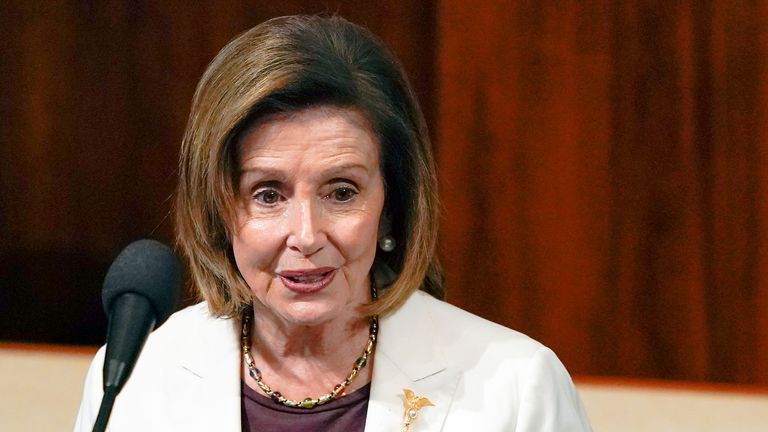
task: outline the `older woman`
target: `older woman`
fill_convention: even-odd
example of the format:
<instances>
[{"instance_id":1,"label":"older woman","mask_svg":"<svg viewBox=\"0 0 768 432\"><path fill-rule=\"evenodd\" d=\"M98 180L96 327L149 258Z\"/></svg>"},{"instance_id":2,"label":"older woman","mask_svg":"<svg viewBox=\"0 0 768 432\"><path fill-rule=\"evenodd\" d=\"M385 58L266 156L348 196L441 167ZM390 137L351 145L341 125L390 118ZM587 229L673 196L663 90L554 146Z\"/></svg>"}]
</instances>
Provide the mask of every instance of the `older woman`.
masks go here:
<instances>
[{"instance_id":1,"label":"older woman","mask_svg":"<svg viewBox=\"0 0 768 432\"><path fill-rule=\"evenodd\" d=\"M197 88L181 153L180 178L176 204L178 239L203 302L176 313L150 337L130 379L115 404L110 424L111 431L467 431L589 431L589 426L569 376L552 351L525 336L489 322L442 302L442 276L435 252L438 224L435 170L423 117L399 64L372 34L340 18L287 17L267 21L233 40L213 60ZM89 373L76 430L90 430L101 399L101 350Z\"/></svg>"}]
</instances>

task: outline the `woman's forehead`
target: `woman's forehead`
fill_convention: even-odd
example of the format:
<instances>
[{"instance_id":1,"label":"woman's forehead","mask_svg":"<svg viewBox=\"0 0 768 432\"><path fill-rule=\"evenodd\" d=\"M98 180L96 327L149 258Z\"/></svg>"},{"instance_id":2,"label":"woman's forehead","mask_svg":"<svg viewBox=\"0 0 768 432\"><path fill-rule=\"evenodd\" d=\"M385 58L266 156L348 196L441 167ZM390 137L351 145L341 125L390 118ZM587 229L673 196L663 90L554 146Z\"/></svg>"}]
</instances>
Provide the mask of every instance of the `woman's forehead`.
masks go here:
<instances>
[{"instance_id":1,"label":"woman's forehead","mask_svg":"<svg viewBox=\"0 0 768 432\"><path fill-rule=\"evenodd\" d=\"M245 171L253 169L272 169L298 161L303 161L340 167L359 165L363 167L374 167L378 165L378 140L364 116L355 110L331 107L315 107L292 113L272 116L249 130L238 143L238 158L240 170Z\"/></svg>"}]
</instances>

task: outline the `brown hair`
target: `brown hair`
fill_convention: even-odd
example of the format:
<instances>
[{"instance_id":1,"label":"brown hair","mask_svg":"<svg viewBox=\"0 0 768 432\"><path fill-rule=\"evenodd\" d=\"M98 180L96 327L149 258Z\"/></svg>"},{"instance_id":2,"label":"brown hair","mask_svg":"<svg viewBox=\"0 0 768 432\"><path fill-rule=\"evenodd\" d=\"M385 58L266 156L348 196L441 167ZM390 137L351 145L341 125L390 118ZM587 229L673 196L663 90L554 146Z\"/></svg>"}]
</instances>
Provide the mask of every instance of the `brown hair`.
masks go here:
<instances>
[{"instance_id":1,"label":"brown hair","mask_svg":"<svg viewBox=\"0 0 768 432\"><path fill-rule=\"evenodd\" d=\"M366 30L339 17L289 16L269 20L240 35L222 49L207 68L197 87L180 153L179 182L176 200L176 222L178 243L188 262L194 284L214 315L234 317L253 300L250 290L238 271L231 250L229 230L234 224L237 171L235 151L239 134L254 123L276 113L293 112L314 106L329 105L358 110L364 114L379 140L382 170L386 194L384 212L388 217L397 246L393 252L377 251L374 266L390 267L397 276L379 296L379 301L365 307L366 314L384 314L397 308L414 290L421 289L439 298L443 297L442 274L436 254L438 227L437 183L432 153L424 118L401 66L377 38Z\"/></svg>"}]
</instances>

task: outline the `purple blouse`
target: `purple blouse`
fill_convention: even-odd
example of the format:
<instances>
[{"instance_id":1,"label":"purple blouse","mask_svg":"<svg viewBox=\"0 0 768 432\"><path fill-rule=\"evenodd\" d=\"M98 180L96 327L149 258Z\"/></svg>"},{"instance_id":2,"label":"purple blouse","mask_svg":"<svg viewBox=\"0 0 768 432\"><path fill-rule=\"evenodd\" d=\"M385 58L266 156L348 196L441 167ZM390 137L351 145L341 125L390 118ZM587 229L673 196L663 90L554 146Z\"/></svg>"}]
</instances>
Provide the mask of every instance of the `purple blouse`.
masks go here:
<instances>
[{"instance_id":1,"label":"purple blouse","mask_svg":"<svg viewBox=\"0 0 768 432\"><path fill-rule=\"evenodd\" d=\"M293 408L274 403L271 399L255 391L242 382L242 397L241 401L242 431L247 432L296 432L315 431L364 432L371 383L352 393L312 409Z\"/></svg>"}]
</instances>

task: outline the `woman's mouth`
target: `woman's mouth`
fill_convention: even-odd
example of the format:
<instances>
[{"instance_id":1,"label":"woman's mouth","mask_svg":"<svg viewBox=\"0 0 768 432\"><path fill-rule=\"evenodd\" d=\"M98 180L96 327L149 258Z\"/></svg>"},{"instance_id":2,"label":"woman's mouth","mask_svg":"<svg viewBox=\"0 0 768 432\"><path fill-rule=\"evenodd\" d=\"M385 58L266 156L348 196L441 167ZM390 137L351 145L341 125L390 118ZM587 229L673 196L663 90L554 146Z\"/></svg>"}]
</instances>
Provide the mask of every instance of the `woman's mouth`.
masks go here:
<instances>
[{"instance_id":1,"label":"woman's mouth","mask_svg":"<svg viewBox=\"0 0 768 432\"><path fill-rule=\"evenodd\" d=\"M290 290L298 294L307 294L316 292L322 290L332 282L337 270L333 268L319 268L319 269L288 271L279 272L278 274L284 286Z\"/></svg>"}]
</instances>

